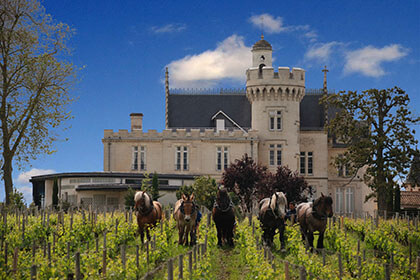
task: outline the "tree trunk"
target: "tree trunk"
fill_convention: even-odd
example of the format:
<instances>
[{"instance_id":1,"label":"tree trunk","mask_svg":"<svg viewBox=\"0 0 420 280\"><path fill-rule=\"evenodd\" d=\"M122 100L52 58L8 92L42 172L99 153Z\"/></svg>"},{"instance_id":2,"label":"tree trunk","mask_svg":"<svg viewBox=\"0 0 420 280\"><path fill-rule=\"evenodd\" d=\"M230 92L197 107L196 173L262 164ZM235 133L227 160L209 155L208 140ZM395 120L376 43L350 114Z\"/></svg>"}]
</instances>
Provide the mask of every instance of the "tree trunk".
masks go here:
<instances>
[{"instance_id":1,"label":"tree trunk","mask_svg":"<svg viewBox=\"0 0 420 280\"><path fill-rule=\"evenodd\" d=\"M377 195L378 214L383 217L385 209L388 213L394 212L393 211L393 193L392 188L391 188L386 185L383 185L379 187L378 186Z\"/></svg>"},{"instance_id":2,"label":"tree trunk","mask_svg":"<svg viewBox=\"0 0 420 280\"><path fill-rule=\"evenodd\" d=\"M10 205L11 203L11 197L13 193L13 188L12 169L13 171L12 165L12 161L8 156L4 155L3 157L4 159L4 163L2 168L3 170L3 176L5 188L6 205Z\"/></svg>"}]
</instances>

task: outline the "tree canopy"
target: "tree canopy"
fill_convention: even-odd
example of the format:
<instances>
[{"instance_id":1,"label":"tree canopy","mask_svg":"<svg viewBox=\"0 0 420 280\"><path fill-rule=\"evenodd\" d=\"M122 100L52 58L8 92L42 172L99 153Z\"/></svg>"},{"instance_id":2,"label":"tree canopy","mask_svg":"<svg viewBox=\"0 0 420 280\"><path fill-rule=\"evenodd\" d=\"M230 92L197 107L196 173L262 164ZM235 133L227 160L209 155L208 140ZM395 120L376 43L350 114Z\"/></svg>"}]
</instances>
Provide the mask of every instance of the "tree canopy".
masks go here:
<instances>
[{"instance_id":1,"label":"tree canopy","mask_svg":"<svg viewBox=\"0 0 420 280\"><path fill-rule=\"evenodd\" d=\"M12 170L14 165L21 167L31 159L35 159L40 154L53 152L52 144L58 137L57 128L65 121L71 117L68 105L74 100L69 92L75 81L76 68L67 59L69 52L67 42L73 32L68 25L54 22L50 15L46 14L40 3L35 0L12 0L0 2L0 93L1 155L2 173L5 185L6 203L9 204L13 190Z\"/></svg>"},{"instance_id":2,"label":"tree canopy","mask_svg":"<svg viewBox=\"0 0 420 280\"><path fill-rule=\"evenodd\" d=\"M379 210L392 211L393 190L397 176L404 178L412 158L415 153L415 146L418 142L414 137L415 132L412 126L419 123L420 118L413 116L409 109L409 98L405 91L397 87L387 89L369 89L359 93L355 91L341 92L324 97L322 101L329 107L334 107L338 109L336 114L329 122L327 128L338 141L346 145L347 149L344 153L335 159L335 166L341 166L345 164L353 171L351 173L356 175L358 170L365 168L364 180L373 191L373 195L377 198Z\"/></svg>"},{"instance_id":3,"label":"tree canopy","mask_svg":"<svg viewBox=\"0 0 420 280\"><path fill-rule=\"evenodd\" d=\"M259 164L245 154L242 159L238 160L225 170L222 177L223 184L229 191L234 193L240 198L242 210L250 211L254 202L270 196L275 192L280 191L286 194L288 201L300 202L306 200L308 195L314 192L308 185L304 178L286 167L282 166L278 167L274 175L266 167Z\"/></svg>"}]
</instances>

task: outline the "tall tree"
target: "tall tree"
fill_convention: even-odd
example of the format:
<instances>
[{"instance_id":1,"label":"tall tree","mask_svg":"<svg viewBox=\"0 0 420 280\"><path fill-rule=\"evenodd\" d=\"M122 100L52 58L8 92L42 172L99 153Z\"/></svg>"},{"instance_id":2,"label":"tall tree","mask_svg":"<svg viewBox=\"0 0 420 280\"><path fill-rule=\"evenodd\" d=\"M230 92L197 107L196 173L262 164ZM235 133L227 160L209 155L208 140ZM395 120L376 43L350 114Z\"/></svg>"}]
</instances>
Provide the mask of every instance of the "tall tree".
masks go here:
<instances>
[{"instance_id":1,"label":"tall tree","mask_svg":"<svg viewBox=\"0 0 420 280\"><path fill-rule=\"evenodd\" d=\"M73 100L68 91L75 81L75 67L66 59L69 53L66 43L73 32L66 24L54 22L37 0L2 0L0 4L0 96L1 170L5 185L6 203L10 204L10 197L13 191L12 169L15 163L20 168L31 159L35 159L41 153L53 153L52 144L58 138L56 129L64 121L70 118L70 112L68 106Z\"/></svg>"},{"instance_id":2,"label":"tall tree","mask_svg":"<svg viewBox=\"0 0 420 280\"><path fill-rule=\"evenodd\" d=\"M158 176L156 172L155 171L152 178L152 182L150 190L152 198L154 201L158 201L159 197L160 197L159 192L159 183Z\"/></svg>"},{"instance_id":3,"label":"tall tree","mask_svg":"<svg viewBox=\"0 0 420 280\"><path fill-rule=\"evenodd\" d=\"M372 89L360 92L354 91L342 92L325 97L321 100L329 107L334 107L338 109L335 117L330 120L328 128L337 140L347 145L346 151L334 160L337 167L345 165L351 168L351 173L356 174L359 169L365 168L364 180L373 191L373 196L377 198L378 209L382 215L382 210L393 211L393 192L396 176L405 177L411 159L415 152L414 148L418 141L414 137L415 132L410 126L419 123L420 118L413 116L408 107L409 103L409 97L402 89L395 87L388 89Z\"/></svg>"},{"instance_id":4,"label":"tall tree","mask_svg":"<svg viewBox=\"0 0 420 280\"><path fill-rule=\"evenodd\" d=\"M266 178L267 168L258 164L251 158L246 154L239 161L238 159L225 170L222 176L222 182L229 192L233 192L240 198L242 210L247 211L251 211L253 201L255 197L258 186L262 181Z\"/></svg>"}]
</instances>

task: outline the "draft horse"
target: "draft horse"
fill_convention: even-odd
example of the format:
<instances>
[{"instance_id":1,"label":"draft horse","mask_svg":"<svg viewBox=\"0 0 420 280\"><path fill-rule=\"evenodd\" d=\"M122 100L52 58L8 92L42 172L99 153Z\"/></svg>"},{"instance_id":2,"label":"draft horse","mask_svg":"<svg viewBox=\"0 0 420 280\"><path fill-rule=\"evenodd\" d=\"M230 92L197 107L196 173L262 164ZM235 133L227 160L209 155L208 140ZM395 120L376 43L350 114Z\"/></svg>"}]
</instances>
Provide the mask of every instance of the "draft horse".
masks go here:
<instances>
[{"instance_id":1,"label":"draft horse","mask_svg":"<svg viewBox=\"0 0 420 280\"><path fill-rule=\"evenodd\" d=\"M163 213L162 209L162 205L157 201L153 201L151 197L144 191L139 191L135 193L134 199L136 214L138 226L138 231L141 237L142 244L144 240L144 231L146 231L147 239L150 240L149 227L154 227L162 218Z\"/></svg>"},{"instance_id":2,"label":"draft horse","mask_svg":"<svg viewBox=\"0 0 420 280\"><path fill-rule=\"evenodd\" d=\"M314 236L314 232L317 231L319 232L319 237L317 243L317 248L321 249L325 246L323 246L324 233L326 228L327 222L327 218L333 216L332 203L334 202L330 196L324 196L321 192L321 196L312 203L302 203L297 206L297 218L300 225L300 229L302 234L302 239L307 241L312 251L313 246Z\"/></svg>"},{"instance_id":3,"label":"draft horse","mask_svg":"<svg viewBox=\"0 0 420 280\"><path fill-rule=\"evenodd\" d=\"M226 189L224 188L219 188L212 212L212 217L217 229L218 246L227 245L231 247L235 246L234 245L233 240L233 232L235 224L235 217L233 209L233 205Z\"/></svg>"},{"instance_id":4,"label":"draft horse","mask_svg":"<svg viewBox=\"0 0 420 280\"><path fill-rule=\"evenodd\" d=\"M193 200L194 200L194 194L187 196L184 194L182 194L182 198L176 202L173 216L176 221L179 234L179 245L188 245L188 236L190 236L190 245L193 245L195 242L195 231L197 216L197 207Z\"/></svg>"},{"instance_id":5,"label":"draft horse","mask_svg":"<svg viewBox=\"0 0 420 280\"><path fill-rule=\"evenodd\" d=\"M282 192L275 192L271 197L262 199L259 204L259 218L263 232L263 241L266 245L271 247L273 245L273 241L276 229L278 229L279 233L279 238L281 245L281 249L285 249L285 220L287 200L285 194Z\"/></svg>"}]
</instances>

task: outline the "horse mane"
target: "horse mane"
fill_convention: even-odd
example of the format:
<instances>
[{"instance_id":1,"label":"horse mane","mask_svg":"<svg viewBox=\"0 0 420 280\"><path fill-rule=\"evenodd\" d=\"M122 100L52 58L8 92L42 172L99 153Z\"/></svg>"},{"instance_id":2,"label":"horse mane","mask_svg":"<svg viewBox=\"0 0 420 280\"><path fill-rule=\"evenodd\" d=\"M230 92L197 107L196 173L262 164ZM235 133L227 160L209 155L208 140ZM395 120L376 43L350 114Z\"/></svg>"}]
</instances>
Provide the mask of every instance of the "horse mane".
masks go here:
<instances>
[{"instance_id":1,"label":"horse mane","mask_svg":"<svg viewBox=\"0 0 420 280\"><path fill-rule=\"evenodd\" d=\"M276 205L279 203L283 202L285 207L287 204L287 199L284 194L283 192L277 192L273 194L270 200L270 208L274 211L276 209Z\"/></svg>"},{"instance_id":2,"label":"horse mane","mask_svg":"<svg viewBox=\"0 0 420 280\"><path fill-rule=\"evenodd\" d=\"M145 192L147 191L140 191L136 192L134 200L135 202L136 207L137 205L137 204L141 199L144 195L145 197L145 203L147 208L151 208L149 207L153 206L150 196Z\"/></svg>"}]
</instances>

